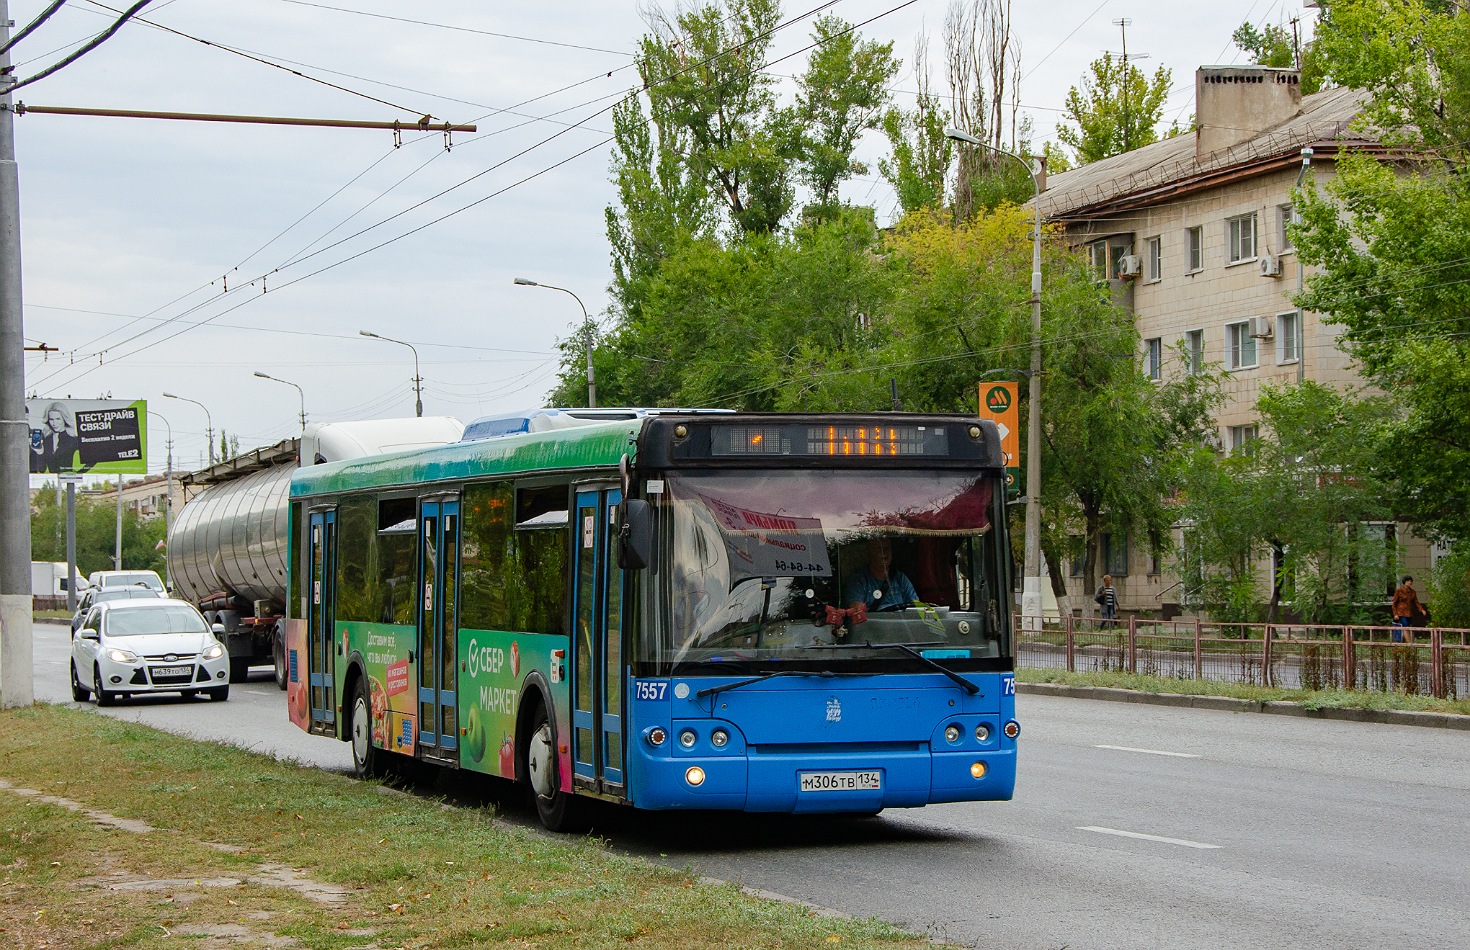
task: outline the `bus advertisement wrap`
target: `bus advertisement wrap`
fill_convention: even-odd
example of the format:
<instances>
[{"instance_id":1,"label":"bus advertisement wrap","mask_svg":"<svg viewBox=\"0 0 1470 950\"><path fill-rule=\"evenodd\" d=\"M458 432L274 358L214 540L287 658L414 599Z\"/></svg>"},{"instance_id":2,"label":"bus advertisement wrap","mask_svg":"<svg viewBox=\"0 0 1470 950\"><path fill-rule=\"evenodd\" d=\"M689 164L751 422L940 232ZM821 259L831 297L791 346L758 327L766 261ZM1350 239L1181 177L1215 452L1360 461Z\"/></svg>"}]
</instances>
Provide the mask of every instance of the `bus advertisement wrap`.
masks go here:
<instances>
[{"instance_id":1,"label":"bus advertisement wrap","mask_svg":"<svg viewBox=\"0 0 1470 950\"><path fill-rule=\"evenodd\" d=\"M26 404L30 437L29 472L35 474L85 473L106 474L147 474L146 432L146 400L70 400L31 399Z\"/></svg>"},{"instance_id":2,"label":"bus advertisement wrap","mask_svg":"<svg viewBox=\"0 0 1470 950\"><path fill-rule=\"evenodd\" d=\"M571 719L565 660L569 644L565 637L530 633L514 633L464 629L459 632L459 706L464 716L460 746L460 767L510 779L517 778L515 737L523 690L532 673L538 674L552 692L551 705L555 720L564 730ZM560 753L560 776L569 791L572 765L569 747Z\"/></svg>"}]
</instances>

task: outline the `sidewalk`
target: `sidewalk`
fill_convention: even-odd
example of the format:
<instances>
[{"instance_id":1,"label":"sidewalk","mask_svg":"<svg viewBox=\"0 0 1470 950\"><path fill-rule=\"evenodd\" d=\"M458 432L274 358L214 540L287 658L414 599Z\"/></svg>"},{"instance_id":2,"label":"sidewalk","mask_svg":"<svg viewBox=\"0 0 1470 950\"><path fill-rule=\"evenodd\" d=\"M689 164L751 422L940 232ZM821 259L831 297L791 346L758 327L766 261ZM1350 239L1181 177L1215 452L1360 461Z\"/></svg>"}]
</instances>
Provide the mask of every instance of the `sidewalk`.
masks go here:
<instances>
[{"instance_id":1,"label":"sidewalk","mask_svg":"<svg viewBox=\"0 0 1470 950\"><path fill-rule=\"evenodd\" d=\"M1016 686L1018 694L1046 695L1118 702L1268 714L1343 721L1366 722L1470 730L1470 717L1445 713L1329 707L1312 709L1297 703L1281 702L1266 702L1225 697L1146 692L1113 688L1024 683L1017 681Z\"/></svg>"}]
</instances>

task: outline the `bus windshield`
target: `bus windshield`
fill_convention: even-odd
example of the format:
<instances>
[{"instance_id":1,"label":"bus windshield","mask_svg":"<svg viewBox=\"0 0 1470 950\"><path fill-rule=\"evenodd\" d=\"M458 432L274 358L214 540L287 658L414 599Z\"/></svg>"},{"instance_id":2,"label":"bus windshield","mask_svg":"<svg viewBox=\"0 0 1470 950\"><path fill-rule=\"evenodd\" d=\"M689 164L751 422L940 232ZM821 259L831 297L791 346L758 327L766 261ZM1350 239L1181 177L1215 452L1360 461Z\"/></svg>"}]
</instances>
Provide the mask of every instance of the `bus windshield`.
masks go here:
<instances>
[{"instance_id":1,"label":"bus windshield","mask_svg":"<svg viewBox=\"0 0 1470 950\"><path fill-rule=\"evenodd\" d=\"M791 471L670 473L665 480L654 587L658 621L642 645L642 657L666 670L687 673L740 669L837 669L871 665L879 659L885 669L914 659L900 644L963 669L1010 667L1009 551L1001 549L994 523L1004 516L1002 484L996 477L949 471Z\"/></svg>"}]
</instances>

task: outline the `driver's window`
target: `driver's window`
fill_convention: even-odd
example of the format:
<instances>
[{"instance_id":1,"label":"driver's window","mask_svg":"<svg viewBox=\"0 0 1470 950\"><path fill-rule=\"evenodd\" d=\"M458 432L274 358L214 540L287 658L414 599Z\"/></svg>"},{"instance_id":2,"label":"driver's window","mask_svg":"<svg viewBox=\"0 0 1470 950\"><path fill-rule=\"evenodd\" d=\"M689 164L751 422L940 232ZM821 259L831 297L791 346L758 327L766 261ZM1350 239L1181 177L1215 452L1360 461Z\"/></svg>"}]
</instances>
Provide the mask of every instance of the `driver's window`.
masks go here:
<instances>
[{"instance_id":1,"label":"driver's window","mask_svg":"<svg viewBox=\"0 0 1470 950\"><path fill-rule=\"evenodd\" d=\"M83 629L95 632L100 632L101 618L100 611L93 609L87 618L83 625Z\"/></svg>"}]
</instances>

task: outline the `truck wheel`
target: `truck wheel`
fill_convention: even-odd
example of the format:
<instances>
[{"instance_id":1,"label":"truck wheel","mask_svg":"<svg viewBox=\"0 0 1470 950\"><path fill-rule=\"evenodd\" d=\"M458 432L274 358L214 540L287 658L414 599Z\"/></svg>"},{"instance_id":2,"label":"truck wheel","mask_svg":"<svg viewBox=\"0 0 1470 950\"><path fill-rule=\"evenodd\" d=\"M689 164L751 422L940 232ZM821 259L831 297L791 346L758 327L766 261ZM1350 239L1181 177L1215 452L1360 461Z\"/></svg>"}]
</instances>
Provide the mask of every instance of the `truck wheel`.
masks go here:
<instances>
[{"instance_id":1,"label":"truck wheel","mask_svg":"<svg viewBox=\"0 0 1470 950\"><path fill-rule=\"evenodd\" d=\"M530 784L540 822L549 830L555 832L576 832L584 829L586 824L585 809L586 803L560 790L560 771L553 731L544 705L538 707L529 737L525 773Z\"/></svg>"},{"instance_id":2,"label":"truck wheel","mask_svg":"<svg viewBox=\"0 0 1470 950\"><path fill-rule=\"evenodd\" d=\"M284 639L278 627L272 634L273 656L275 682L280 690L286 690L287 684L288 670L285 651Z\"/></svg>"},{"instance_id":3,"label":"truck wheel","mask_svg":"<svg viewBox=\"0 0 1470 950\"><path fill-rule=\"evenodd\" d=\"M229 679L230 683L241 682L245 682L248 678L250 666L249 658L243 658L231 657Z\"/></svg>"},{"instance_id":4,"label":"truck wheel","mask_svg":"<svg viewBox=\"0 0 1470 950\"><path fill-rule=\"evenodd\" d=\"M348 729L353 759L354 774L363 778L380 778L386 771L386 758L390 754L372 744L371 713L366 677L360 677L355 684L350 705L350 718Z\"/></svg>"}]
</instances>

